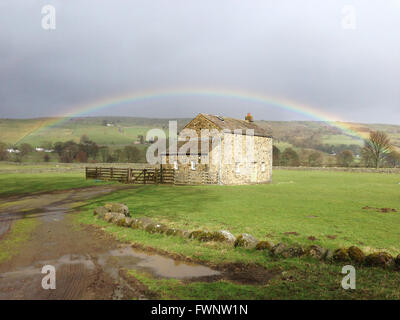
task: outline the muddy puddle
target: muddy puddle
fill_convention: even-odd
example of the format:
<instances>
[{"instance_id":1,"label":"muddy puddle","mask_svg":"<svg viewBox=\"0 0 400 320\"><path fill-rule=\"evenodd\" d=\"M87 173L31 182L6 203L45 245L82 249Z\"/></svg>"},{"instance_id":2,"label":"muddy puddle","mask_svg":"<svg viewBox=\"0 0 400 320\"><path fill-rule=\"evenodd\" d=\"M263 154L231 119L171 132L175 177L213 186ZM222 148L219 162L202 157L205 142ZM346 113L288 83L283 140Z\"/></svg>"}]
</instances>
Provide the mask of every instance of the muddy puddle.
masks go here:
<instances>
[{"instance_id":1,"label":"muddy puddle","mask_svg":"<svg viewBox=\"0 0 400 320\"><path fill-rule=\"evenodd\" d=\"M31 196L27 196L8 201L4 200L0 203L0 237L6 233L10 228L12 222L18 219L28 216L31 218L41 218L44 222L61 221L65 214L69 212L84 199L90 199L103 194L106 194L112 191L112 188L108 187L100 189L91 188L76 190L67 190L63 193L45 194Z\"/></svg>"},{"instance_id":2,"label":"muddy puddle","mask_svg":"<svg viewBox=\"0 0 400 320\"><path fill-rule=\"evenodd\" d=\"M27 267L19 268L13 271L2 273L0 274L0 278L14 278L23 276L24 277L35 276L42 275L41 271L44 266L49 265L54 266L56 270L58 270L63 267L67 267L71 265L81 265L89 270L94 270L95 265L89 256L73 254L70 254L61 256L58 260L37 261L32 265Z\"/></svg>"},{"instance_id":3,"label":"muddy puddle","mask_svg":"<svg viewBox=\"0 0 400 320\"><path fill-rule=\"evenodd\" d=\"M128 246L123 248L109 251L106 255L99 257L98 263L105 269L113 269L114 264L121 265L128 269L133 269L146 272L157 278L165 278L186 279L200 277L204 277L220 275L220 272L204 266L185 262L177 261L171 258L156 254L145 252ZM115 269L113 272L118 272Z\"/></svg>"},{"instance_id":4,"label":"muddy puddle","mask_svg":"<svg viewBox=\"0 0 400 320\"><path fill-rule=\"evenodd\" d=\"M104 290L110 290L111 294L109 298L117 300L126 299L133 291L137 299L148 299L127 279L119 274L122 269L143 271L156 278L193 279L219 275L219 272L204 266L183 262L179 262L167 257L156 254L151 254L140 251L129 246L118 248L94 255L88 254L67 254L51 260L38 260L29 265L15 268L10 271L0 273L0 299L39 299L76 298L86 289L90 281L95 281L92 285L105 285ZM57 290L47 294L46 290L41 290L42 268L47 265L54 266L56 271L57 283ZM103 274L113 281L96 283L97 274ZM19 288L10 292L7 288Z\"/></svg>"},{"instance_id":5,"label":"muddy puddle","mask_svg":"<svg viewBox=\"0 0 400 320\"><path fill-rule=\"evenodd\" d=\"M148 273L157 278L165 278L186 279L200 277L215 276L221 273L204 266L183 262L179 262L170 258L155 254L151 254L140 251L129 246L119 249L115 249L92 258L90 255L70 254L64 255L56 260L37 261L33 265L17 269L13 271L0 274L0 278L10 278L24 276L40 275L42 266L49 265L54 266L56 270L73 265L81 265L84 269L93 270L97 264L114 279L119 279L119 272L121 268L139 270Z\"/></svg>"}]
</instances>

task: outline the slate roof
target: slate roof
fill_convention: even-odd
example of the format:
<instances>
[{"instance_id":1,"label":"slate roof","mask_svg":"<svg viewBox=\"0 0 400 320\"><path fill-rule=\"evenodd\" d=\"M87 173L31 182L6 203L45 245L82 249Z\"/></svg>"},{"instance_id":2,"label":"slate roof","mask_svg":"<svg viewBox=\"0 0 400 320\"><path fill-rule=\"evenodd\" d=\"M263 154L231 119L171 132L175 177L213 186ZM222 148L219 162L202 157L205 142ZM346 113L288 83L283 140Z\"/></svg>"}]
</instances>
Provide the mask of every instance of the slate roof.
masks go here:
<instances>
[{"instance_id":1,"label":"slate roof","mask_svg":"<svg viewBox=\"0 0 400 320\"><path fill-rule=\"evenodd\" d=\"M271 133L267 130L259 126L253 122L249 122L245 120L240 120L238 119L207 114L202 113L201 115L205 117L208 120L212 122L216 125L223 130L229 130L233 132L235 130L242 130L242 134L246 134L246 129L253 129L255 136L267 137L271 138Z\"/></svg>"},{"instance_id":2,"label":"slate roof","mask_svg":"<svg viewBox=\"0 0 400 320\"><path fill-rule=\"evenodd\" d=\"M258 136L272 138L271 133L267 130L259 126L253 122L249 122L245 120L241 120L233 118L219 116L202 113L200 115L204 116L208 120L214 123L218 127L222 130L228 130L233 133L234 130L242 130L242 134L246 135L246 130L250 129L254 130L254 136ZM178 154L182 154L179 151L180 147L188 141L179 141L178 139L177 146ZM208 153L212 150L213 144L210 138L209 145L209 150L203 151L203 155ZM201 139L197 139L198 147L198 152L200 155L201 149ZM166 151L163 155L175 154L176 156L176 152L170 152L168 147ZM186 153L187 155L190 153Z\"/></svg>"}]
</instances>

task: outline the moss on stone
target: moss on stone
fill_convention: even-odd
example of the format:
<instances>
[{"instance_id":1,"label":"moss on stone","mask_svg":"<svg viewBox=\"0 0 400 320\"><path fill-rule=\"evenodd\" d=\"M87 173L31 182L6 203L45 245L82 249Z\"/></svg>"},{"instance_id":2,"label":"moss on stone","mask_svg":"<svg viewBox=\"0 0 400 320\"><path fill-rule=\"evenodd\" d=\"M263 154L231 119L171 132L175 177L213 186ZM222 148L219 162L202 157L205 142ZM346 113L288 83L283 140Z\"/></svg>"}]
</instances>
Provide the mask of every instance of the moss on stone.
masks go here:
<instances>
[{"instance_id":1,"label":"moss on stone","mask_svg":"<svg viewBox=\"0 0 400 320\"><path fill-rule=\"evenodd\" d=\"M400 253L399 255L397 255L396 259L395 257L395 262L398 267L400 267Z\"/></svg>"},{"instance_id":2,"label":"moss on stone","mask_svg":"<svg viewBox=\"0 0 400 320\"><path fill-rule=\"evenodd\" d=\"M176 235L180 237L184 238L188 237L189 233L189 231L185 230L177 230Z\"/></svg>"},{"instance_id":3,"label":"moss on stone","mask_svg":"<svg viewBox=\"0 0 400 320\"><path fill-rule=\"evenodd\" d=\"M175 236L177 234L178 230L174 228L168 228L165 232L165 234L171 236Z\"/></svg>"},{"instance_id":4,"label":"moss on stone","mask_svg":"<svg viewBox=\"0 0 400 320\"><path fill-rule=\"evenodd\" d=\"M243 233L238 236L235 241L234 246L237 247L255 248L258 242L258 240L249 234Z\"/></svg>"},{"instance_id":5,"label":"moss on stone","mask_svg":"<svg viewBox=\"0 0 400 320\"><path fill-rule=\"evenodd\" d=\"M130 216L129 210L127 206L125 204L117 203L107 203L103 206L110 212L114 212L123 214L126 216Z\"/></svg>"},{"instance_id":6,"label":"moss on stone","mask_svg":"<svg viewBox=\"0 0 400 320\"><path fill-rule=\"evenodd\" d=\"M124 226L125 224L125 218L126 218L124 214L118 213L114 213L112 220L113 223L119 226Z\"/></svg>"},{"instance_id":7,"label":"moss on stone","mask_svg":"<svg viewBox=\"0 0 400 320\"><path fill-rule=\"evenodd\" d=\"M203 242L212 241L213 239L213 233L209 232L210 231L197 230L192 232L191 231L189 238L194 239L196 239Z\"/></svg>"},{"instance_id":8,"label":"moss on stone","mask_svg":"<svg viewBox=\"0 0 400 320\"><path fill-rule=\"evenodd\" d=\"M159 224L155 224L155 232L157 233L161 233L161 234L166 232L168 229L168 227L166 225L158 223Z\"/></svg>"},{"instance_id":9,"label":"moss on stone","mask_svg":"<svg viewBox=\"0 0 400 320\"><path fill-rule=\"evenodd\" d=\"M112 214L114 213L109 212L105 214L104 219L105 221L110 222L112 221L114 215Z\"/></svg>"},{"instance_id":10,"label":"moss on stone","mask_svg":"<svg viewBox=\"0 0 400 320\"><path fill-rule=\"evenodd\" d=\"M150 224L154 222L149 218L145 217L140 217L142 218L138 218L137 224L137 228L142 229L144 229Z\"/></svg>"},{"instance_id":11,"label":"moss on stone","mask_svg":"<svg viewBox=\"0 0 400 320\"><path fill-rule=\"evenodd\" d=\"M361 249L355 246L352 246L348 248L348 254L351 260L357 263L363 263L365 259L365 255Z\"/></svg>"},{"instance_id":12,"label":"moss on stone","mask_svg":"<svg viewBox=\"0 0 400 320\"><path fill-rule=\"evenodd\" d=\"M130 226L132 229L138 229L139 225L139 219L135 218L133 218Z\"/></svg>"},{"instance_id":13,"label":"moss on stone","mask_svg":"<svg viewBox=\"0 0 400 320\"><path fill-rule=\"evenodd\" d=\"M222 234L219 232L212 232L210 236L212 242L213 241L220 242L224 242L226 241L226 237Z\"/></svg>"},{"instance_id":14,"label":"moss on stone","mask_svg":"<svg viewBox=\"0 0 400 320\"><path fill-rule=\"evenodd\" d=\"M281 255L287 247L284 243L278 243L278 244L272 247L271 252L274 255Z\"/></svg>"},{"instance_id":15,"label":"moss on stone","mask_svg":"<svg viewBox=\"0 0 400 320\"><path fill-rule=\"evenodd\" d=\"M102 206L100 207L98 207L94 209L93 213L96 217L96 214L99 218L103 218L105 215L105 214L109 212L109 211L106 207Z\"/></svg>"},{"instance_id":16,"label":"moss on stone","mask_svg":"<svg viewBox=\"0 0 400 320\"><path fill-rule=\"evenodd\" d=\"M303 247L290 247L285 249L284 249L282 253L282 256L287 258L292 257L300 257L304 255L305 253L305 251Z\"/></svg>"},{"instance_id":17,"label":"moss on stone","mask_svg":"<svg viewBox=\"0 0 400 320\"><path fill-rule=\"evenodd\" d=\"M389 268L393 266L394 264L394 260L392 256L388 253L386 252L377 252L368 255L365 260L365 264L368 266L375 267Z\"/></svg>"},{"instance_id":18,"label":"moss on stone","mask_svg":"<svg viewBox=\"0 0 400 320\"><path fill-rule=\"evenodd\" d=\"M129 217L126 217L125 220L124 226L126 227L130 227L133 221L133 219Z\"/></svg>"},{"instance_id":19,"label":"moss on stone","mask_svg":"<svg viewBox=\"0 0 400 320\"><path fill-rule=\"evenodd\" d=\"M273 246L274 246L272 242L268 241L262 241L258 242L255 248L257 249L255 250L271 250Z\"/></svg>"},{"instance_id":20,"label":"moss on stone","mask_svg":"<svg viewBox=\"0 0 400 320\"><path fill-rule=\"evenodd\" d=\"M150 223L146 225L145 230L150 233L156 233L157 231L156 223Z\"/></svg>"},{"instance_id":21,"label":"moss on stone","mask_svg":"<svg viewBox=\"0 0 400 320\"><path fill-rule=\"evenodd\" d=\"M350 261L350 257L346 248L339 248L335 250L333 254L333 260L341 262L345 262Z\"/></svg>"},{"instance_id":22,"label":"moss on stone","mask_svg":"<svg viewBox=\"0 0 400 320\"><path fill-rule=\"evenodd\" d=\"M322 259L325 255L327 250L318 245L312 245L308 247L307 247L305 251L305 254L313 258L320 259Z\"/></svg>"}]
</instances>

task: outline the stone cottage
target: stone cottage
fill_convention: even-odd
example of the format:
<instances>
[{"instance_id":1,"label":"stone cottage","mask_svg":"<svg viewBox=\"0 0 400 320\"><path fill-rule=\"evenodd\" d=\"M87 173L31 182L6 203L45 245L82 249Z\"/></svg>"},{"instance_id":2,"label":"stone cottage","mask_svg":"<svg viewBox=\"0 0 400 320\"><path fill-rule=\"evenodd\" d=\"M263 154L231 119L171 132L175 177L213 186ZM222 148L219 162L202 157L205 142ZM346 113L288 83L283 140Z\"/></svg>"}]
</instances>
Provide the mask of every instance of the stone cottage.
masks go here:
<instances>
[{"instance_id":1,"label":"stone cottage","mask_svg":"<svg viewBox=\"0 0 400 320\"><path fill-rule=\"evenodd\" d=\"M199 114L184 127L178 135L176 147L169 146L166 152L161 155L162 161L162 168L175 168L175 183L190 184L221 184L226 185L245 184L268 183L272 182L272 138L269 132L254 123L253 117L249 114L243 120L206 114Z\"/></svg>"}]
</instances>

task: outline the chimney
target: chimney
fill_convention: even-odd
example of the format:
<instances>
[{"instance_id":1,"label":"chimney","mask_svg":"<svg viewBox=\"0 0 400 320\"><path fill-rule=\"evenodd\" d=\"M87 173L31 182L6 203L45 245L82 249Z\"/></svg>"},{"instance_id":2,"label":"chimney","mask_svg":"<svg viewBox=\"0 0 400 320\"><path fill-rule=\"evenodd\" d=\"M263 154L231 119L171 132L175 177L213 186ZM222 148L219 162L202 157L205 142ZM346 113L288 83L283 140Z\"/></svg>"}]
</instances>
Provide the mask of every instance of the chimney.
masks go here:
<instances>
[{"instance_id":1,"label":"chimney","mask_svg":"<svg viewBox=\"0 0 400 320\"><path fill-rule=\"evenodd\" d=\"M245 118L246 121L249 122L254 122L254 118L249 112Z\"/></svg>"}]
</instances>

